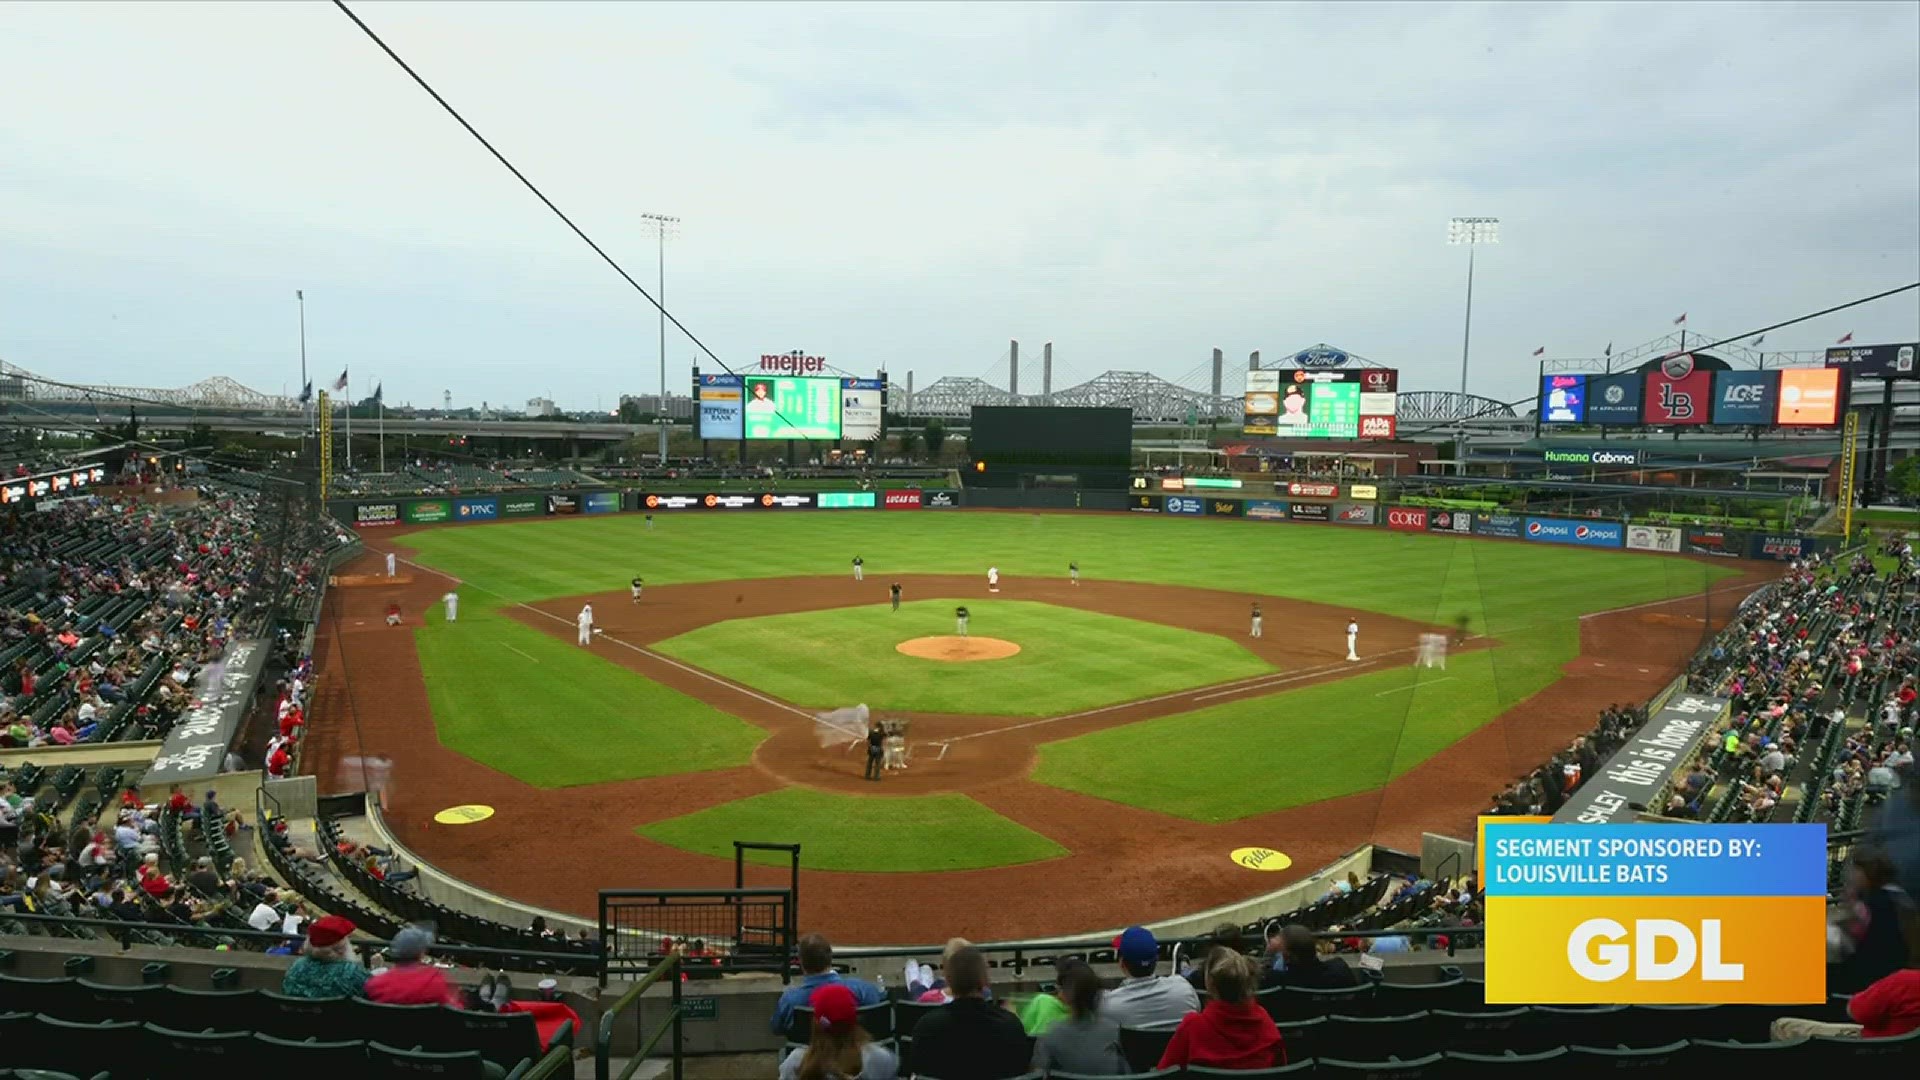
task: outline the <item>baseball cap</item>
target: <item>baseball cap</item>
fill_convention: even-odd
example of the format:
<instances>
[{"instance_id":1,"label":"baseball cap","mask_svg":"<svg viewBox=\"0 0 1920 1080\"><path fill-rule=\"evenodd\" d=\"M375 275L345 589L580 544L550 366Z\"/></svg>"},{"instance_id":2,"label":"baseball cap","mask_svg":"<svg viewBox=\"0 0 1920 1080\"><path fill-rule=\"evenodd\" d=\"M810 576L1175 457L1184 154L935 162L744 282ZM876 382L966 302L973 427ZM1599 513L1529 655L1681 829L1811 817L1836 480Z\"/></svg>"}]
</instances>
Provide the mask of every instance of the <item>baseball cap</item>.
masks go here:
<instances>
[{"instance_id":1,"label":"baseball cap","mask_svg":"<svg viewBox=\"0 0 1920 1080\"><path fill-rule=\"evenodd\" d=\"M808 1003L815 1013L815 1024L821 1030L827 1032L851 1031L857 1020L857 1003L851 990L843 984L835 982L824 984L814 991Z\"/></svg>"},{"instance_id":2,"label":"baseball cap","mask_svg":"<svg viewBox=\"0 0 1920 1080\"><path fill-rule=\"evenodd\" d=\"M323 947L334 945L349 936L356 930L356 926L348 919L335 915L329 915L309 923L308 930L308 938L313 945Z\"/></svg>"},{"instance_id":3,"label":"baseball cap","mask_svg":"<svg viewBox=\"0 0 1920 1080\"><path fill-rule=\"evenodd\" d=\"M1152 933L1144 927L1136 925L1128 928L1115 940L1114 947L1121 959L1137 966L1151 965L1157 960L1158 952L1157 941Z\"/></svg>"}]
</instances>

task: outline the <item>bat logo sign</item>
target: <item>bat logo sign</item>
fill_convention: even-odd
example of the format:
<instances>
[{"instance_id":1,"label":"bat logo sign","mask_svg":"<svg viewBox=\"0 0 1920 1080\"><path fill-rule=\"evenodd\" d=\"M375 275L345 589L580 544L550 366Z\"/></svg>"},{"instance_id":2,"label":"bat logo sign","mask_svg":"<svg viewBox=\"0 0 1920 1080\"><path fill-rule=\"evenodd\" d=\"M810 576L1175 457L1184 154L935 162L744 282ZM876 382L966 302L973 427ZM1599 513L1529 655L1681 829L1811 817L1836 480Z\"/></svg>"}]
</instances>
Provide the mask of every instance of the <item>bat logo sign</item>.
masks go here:
<instances>
[{"instance_id":1,"label":"bat logo sign","mask_svg":"<svg viewBox=\"0 0 1920 1080\"><path fill-rule=\"evenodd\" d=\"M1695 414L1692 394L1678 390L1669 382L1660 387L1660 405L1667 416L1674 420L1685 420L1693 418Z\"/></svg>"}]
</instances>

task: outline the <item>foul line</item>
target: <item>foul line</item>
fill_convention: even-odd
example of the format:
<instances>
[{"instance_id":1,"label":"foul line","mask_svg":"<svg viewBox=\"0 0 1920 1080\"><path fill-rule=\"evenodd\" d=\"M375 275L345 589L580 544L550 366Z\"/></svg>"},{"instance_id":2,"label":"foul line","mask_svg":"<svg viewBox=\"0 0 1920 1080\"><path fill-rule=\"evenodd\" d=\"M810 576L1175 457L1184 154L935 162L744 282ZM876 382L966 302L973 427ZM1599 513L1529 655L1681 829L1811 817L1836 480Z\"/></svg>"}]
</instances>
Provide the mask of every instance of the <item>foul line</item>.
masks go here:
<instances>
[{"instance_id":1,"label":"foul line","mask_svg":"<svg viewBox=\"0 0 1920 1080\"><path fill-rule=\"evenodd\" d=\"M501 641L502 646L521 655L533 662L540 663L540 661L516 647Z\"/></svg>"},{"instance_id":2,"label":"foul line","mask_svg":"<svg viewBox=\"0 0 1920 1080\"><path fill-rule=\"evenodd\" d=\"M1680 603L1719 593L1744 589L1750 592L1766 587L1766 582L1755 584L1742 582L1707 590L1704 593L1653 601L1590 613L1579 616L1582 621L1609 615Z\"/></svg>"},{"instance_id":3,"label":"foul line","mask_svg":"<svg viewBox=\"0 0 1920 1080\"><path fill-rule=\"evenodd\" d=\"M1438 679L1421 681L1416 681L1405 686L1379 692L1373 695L1377 697L1389 694L1403 692L1450 681L1456 677L1449 676Z\"/></svg>"}]
</instances>

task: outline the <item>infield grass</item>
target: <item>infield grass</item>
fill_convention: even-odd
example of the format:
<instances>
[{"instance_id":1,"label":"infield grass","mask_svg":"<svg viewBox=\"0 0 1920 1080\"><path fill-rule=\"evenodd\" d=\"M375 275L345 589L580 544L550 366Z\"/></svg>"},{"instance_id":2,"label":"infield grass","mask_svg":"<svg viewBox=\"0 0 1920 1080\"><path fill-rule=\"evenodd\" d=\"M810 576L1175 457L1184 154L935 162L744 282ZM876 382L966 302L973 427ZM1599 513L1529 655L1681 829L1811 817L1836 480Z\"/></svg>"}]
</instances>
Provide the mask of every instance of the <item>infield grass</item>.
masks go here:
<instances>
[{"instance_id":1,"label":"infield grass","mask_svg":"<svg viewBox=\"0 0 1920 1080\"><path fill-rule=\"evenodd\" d=\"M638 834L670 846L722 858L733 858L732 840L746 836L766 843L802 843L805 867L811 871L918 872L965 870L1034 862L1066 855L1065 848L961 794L876 798L789 787L636 828ZM784 852L747 851L747 861L785 867L788 857Z\"/></svg>"},{"instance_id":2,"label":"infield grass","mask_svg":"<svg viewBox=\"0 0 1920 1080\"><path fill-rule=\"evenodd\" d=\"M968 601L971 635L1014 641L1022 651L1005 659L956 663L906 656L894 648L901 640L954 633L954 599L907 602L896 613L884 604L717 622L653 645L653 649L805 707L829 710L862 702L876 709L967 714L990 702L996 715L1043 717L1273 672L1275 668L1227 638L1158 624L1029 601Z\"/></svg>"},{"instance_id":3,"label":"infield grass","mask_svg":"<svg viewBox=\"0 0 1920 1080\"><path fill-rule=\"evenodd\" d=\"M414 637L440 742L452 750L539 788L557 788L746 765L765 731L509 617L465 590L458 620L449 625L436 603Z\"/></svg>"}]
</instances>

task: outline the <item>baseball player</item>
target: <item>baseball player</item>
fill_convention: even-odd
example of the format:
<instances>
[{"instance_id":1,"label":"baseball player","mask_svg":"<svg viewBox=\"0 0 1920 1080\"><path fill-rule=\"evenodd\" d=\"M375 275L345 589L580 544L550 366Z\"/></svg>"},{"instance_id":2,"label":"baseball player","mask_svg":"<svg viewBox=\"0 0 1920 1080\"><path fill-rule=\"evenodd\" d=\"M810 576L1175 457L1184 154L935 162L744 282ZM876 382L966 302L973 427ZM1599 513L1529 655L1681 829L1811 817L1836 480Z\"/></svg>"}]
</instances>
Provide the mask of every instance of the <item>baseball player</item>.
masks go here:
<instances>
[{"instance_id":1,"label":"baseball player","mask_svg":"<svg viewBox=\"0 0 1920 1080\"><path fill-rule=\"evenodd\" d=\"M636 604L640 603L643 590L643 579L637 575L631 580L630 587L632 603Z\"/></svg>"},{"instance_id":2,"label":"baseball player","mask_svg":"<svg viewBox=\"0 0 1920 1080\"><path fill-rule=\"evenodd\" d=\"M1426 668L1445 668L1445 635L1433 633L1422 633L1419 638L1419 645L1416 666Z\"/></svg>"},{"instance_id":3,"label":"baseball player","mask_svg":"<svg viewBox=\"0 0 1920 1080\"><path fill-rule=\"evenodd\" d=\"M1457 646L1466 642L1469 636L1469 617L1463 613L1457 618L1454 631L1453 644Z\"/></svg>"},{"instance_id":4,"label":"baseball player","mask_svg":"<svg viewBox=\"0 0 1920 1080\"><path fill-rule=\"evenodd\" d=\"M969 611L963 604L955 609L958 636L965 638L968 634Z\"/></svg>"},{"instance_id":5,"label":"baseball player","mask_svg":"<svg viewBox=\"0 0 1920 1080\"><path fill-rule=\"evenodd\" d=\"M893 611L897 612L900 607L902 592L902 586L897 582L890 584L890 592L891 606Z\"/></svg>"},{"instance_id":6,"label":"baseball player","mask_svg":"<svg viewBox=\"0 0 1920 1080\"><path fill-rule=\"evenodd\" d=\"M1076 562L1070 562L1069 567L1070 581L1073 586L1079 585L1079 569Z\"/></svg>"},{"instance_id":7,"label":"baseball player","mask_svg":"<svg viewBox=\"0 0 1920 1080\"><path fill-rule=\"evenodd\" d=\"M385 559L386 576L391 577L396 576L396 555L392 552L386 552Z\"/></svg>"},{"instance_id":8,"label":"baseball player","mask_svg":"<svg viewBox=\"0 0 1920 1080\"><path fill-rule=\"evenodd\" d=\"M1262 612L1258 603L1253 603L1251 609L1250 636L1256 638L1262 638Z\"/></svg>"},{"instance_id":9,"label":"baseball player","mask_svg":"<svg viewBox=\"0 0 1920 1080\"><path fill-rule=\"evenodd\" d=\"M1346 630L1347 652L1346 660L1351 661L1356 661L1360 659L1357 654L1356 645L1359 628L1356 621L1350 619Z\"/></svg>"},{"instance_id":10,"label":"baseball player","mask_svg":"<svg viewBox=\"0 0 1920 1080\"><path fill-rule=\"evenodd\" d=\"M590 603L583 606L576 619L578 634L578 643L581 647L590 645L593 631L593 613Z\"/></svg>"},{"instance_id":11,"label":"baseball player","mask_svg":"<svg viewBox=\"0 0 1920 1080\"><path fill-rule=\"evenodd\" d=\"M989 568L987 576L988 576L989 589L992 593L998 591L999 572L996 566Z\"/></svg>"},{"instance_id":12,"label":"baseball player","mask_svg":"<svg viewBox=\"0 0 1920 1080\"><path fill-rule=\"evenodd\" d=\"M457 621L458 596L456 591L450 591L442 597L445 611L445 618L447 622Z\"/></svg>"},{"instance_id":13,"label":"baseball player","mask_svg":"<svg viewBox=\"0 0 1920 1080\"><path fill-rule=\"evenodd\" d=\"M649 512L644 517L645 528L650 531L653 529L654 521L653 514Z\"/></svg>"},{"instance_id":14,"label":"baseball player","mask_svg":"<svg viewBox=\"0 0 1920 1080\"><path fill-rule=\"evenodd\" d=\"M863 559L857 555L852 559L853 574L855 582L863 581L863 570L864 564Z\"/></svg>"}]
</instances>

